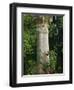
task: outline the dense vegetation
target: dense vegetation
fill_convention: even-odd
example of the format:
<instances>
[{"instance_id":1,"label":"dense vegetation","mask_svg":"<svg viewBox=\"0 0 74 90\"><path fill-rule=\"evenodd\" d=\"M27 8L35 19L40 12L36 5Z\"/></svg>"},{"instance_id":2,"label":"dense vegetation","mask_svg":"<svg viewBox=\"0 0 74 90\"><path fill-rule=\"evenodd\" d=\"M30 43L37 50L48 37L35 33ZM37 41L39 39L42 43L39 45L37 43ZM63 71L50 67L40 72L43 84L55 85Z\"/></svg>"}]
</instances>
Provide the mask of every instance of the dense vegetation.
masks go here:
<instances>
[{"instance_id":1,"label":"dense vegetation","mask_svg":"<svg viewBox=\"0 0 74 90\"><path fill-rule=\"evenodd\" d=\"M35 21L34 18L34 16L30 14L25 14L27 15L23 15L23 28L24 26L23 30L24 28L23 33L23 46L24 50L23 54L24 52L24 58L23 56L24 60L24 74L37 74L37 66L36 68L37 64L37 49L36 51L37 47L37 36L36 36L37 34L36 29L36 25L34 21ZM50 69L50 73L62 73L63 71L63 16L53 16L53 21L52 23L48 23L50 24L49 27L50 25L49 30L49 50L50 48L49 53L50 63L49 65Z\"/></svg>"}]
</instances>

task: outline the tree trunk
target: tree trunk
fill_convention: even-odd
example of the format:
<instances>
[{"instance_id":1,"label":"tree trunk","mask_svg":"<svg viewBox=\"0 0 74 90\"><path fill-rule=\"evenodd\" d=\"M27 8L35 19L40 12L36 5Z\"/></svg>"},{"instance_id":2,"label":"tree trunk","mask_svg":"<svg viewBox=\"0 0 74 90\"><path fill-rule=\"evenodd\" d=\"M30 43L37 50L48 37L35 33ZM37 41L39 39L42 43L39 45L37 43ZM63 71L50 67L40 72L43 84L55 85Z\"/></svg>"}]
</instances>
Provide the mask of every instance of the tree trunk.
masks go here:
<instances>
[{"instance_id":1,"label":"tree trunk","mask_svg":"<svg viewBox=\"0 0 74 90\"><path fill-rule=\"evenodd\" d=\"M44 19L47 19L43 16L39 17L38 16L37 29L37 33L38 31L37 36L37 54L38 68L38 73L41 74L49 73L49 71L46 67L45 69L45 65L49 63L49 46L48 33L49 33L48 30L48 22Z\"/></svg>"}]
</instances>

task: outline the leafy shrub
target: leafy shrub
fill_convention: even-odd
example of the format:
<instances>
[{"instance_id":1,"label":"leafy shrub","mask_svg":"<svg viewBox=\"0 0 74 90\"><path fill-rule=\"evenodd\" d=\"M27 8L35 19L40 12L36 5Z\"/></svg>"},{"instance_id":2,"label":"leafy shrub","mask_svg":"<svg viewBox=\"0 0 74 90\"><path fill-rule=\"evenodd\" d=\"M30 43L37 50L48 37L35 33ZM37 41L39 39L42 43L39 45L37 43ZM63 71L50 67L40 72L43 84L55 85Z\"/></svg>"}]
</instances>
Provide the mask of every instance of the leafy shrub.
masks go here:
<instances>
[{"instance_id":1,"label":"leafy shrub","mask_svg":"<svg viewBox=\"0 0 74 90\"><path fill-rule=\"evenodd\" d=\"M55 73L56 71L57 59L57 55L55 51L53 50L51 50L49 54L50 66L50 72Z\"/></svg>"}]
</instances>

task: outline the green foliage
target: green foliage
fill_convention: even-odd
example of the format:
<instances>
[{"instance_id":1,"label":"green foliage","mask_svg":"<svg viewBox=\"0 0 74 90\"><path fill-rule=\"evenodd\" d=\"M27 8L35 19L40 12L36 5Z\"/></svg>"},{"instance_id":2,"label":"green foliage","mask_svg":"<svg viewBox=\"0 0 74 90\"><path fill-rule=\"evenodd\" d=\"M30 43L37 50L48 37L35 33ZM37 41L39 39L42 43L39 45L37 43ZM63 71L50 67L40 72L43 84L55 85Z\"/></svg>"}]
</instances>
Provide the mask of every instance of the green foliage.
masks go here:
<instances>
[{"instance_id":1,"label":"green foliage","mask_svg":"<svg viewBox=\"0 0 74 90\"><path fill-rule=\"evenodd\" d=\"M49 54L50 60L50 70L53 70L51 71L56 72L57 59L57 55L55 51L53 50L51 50Z\"/></svg>"},{"instance_id":2,"label":"green foliage","mask_svg":"<svg viewBox=\"0 0 74 90\"><path fill-rule=\"evenodd\" d=\"M32 60L29 59L28 61L25 61L25 73L28 74L33 75L31 74L36 74L37 73L36 70L37 72L36 62Z\"/></svg>"},{"instance_id":3,"label":"green foliage","mask_svg":"<svg viewBox=\"0 0 74 90\"><path fill-rule=\"evenodd\" d=\"M33 50L32 47L31 41L30 32L28 31L27 30L24 34L24 53L29 54L31 54Z\"/></svg>"},{"instance_id":4,"label":"green foliage","mask_svg":"<svg viewBox=\"0 0 74 90\"><path fill-rule=\"evenodd\" d=\"M24 24L25 30L29 30L30 28L30 32L33 28L33 31L36 27L36 25L34 21L34 17L30 14L26 15L24 17Z\"/></svg>"},{"instance_id":5,"label":"green foliage","mask_svg":"<svg viewBox=\"0 0 74 90\"><path fill-rule=\"evenodd\" d=\"M57 16L57 20L54 21L51 24L49 28L49 43L52 43L49 45L50 47L49 47L50 48L50 54L52 50L56 53L56 58L57 60L55 60L56 61L56 65L55 64L56 68L55 68L55 71L56 73L62 73L63 72L63 16ZM54 55L51 56L54 57ZM51 62L51 59L50 59L50 62ZM51 58L51 57L50 57Z\"/></svg>"},{"instance_id":6,"label":"green foliage","mask_svg":"<svg viewBox=\"0 0 74 90\"><path fill-rule=\"evenodd\" d=\"M36 41L37 41L36 32L36 25L34 23L33 16L31 15L26 15L22 18L24 18L24 30L23 34L24 40L23 39L24 43L23 41L24 53L24 74L35 74L36 72L36 44L37 46Z\"/></svg>"}]
</instances>

